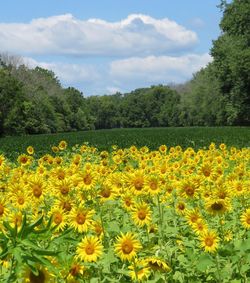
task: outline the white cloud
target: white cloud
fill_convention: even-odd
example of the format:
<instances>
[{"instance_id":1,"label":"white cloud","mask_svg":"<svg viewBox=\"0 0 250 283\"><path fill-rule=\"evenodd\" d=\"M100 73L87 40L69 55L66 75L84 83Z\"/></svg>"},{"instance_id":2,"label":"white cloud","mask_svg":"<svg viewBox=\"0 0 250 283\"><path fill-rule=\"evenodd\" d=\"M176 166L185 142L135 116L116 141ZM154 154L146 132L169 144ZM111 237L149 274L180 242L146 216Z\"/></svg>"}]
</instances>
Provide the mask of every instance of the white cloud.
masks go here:
<instances>
[{"instance_id":1,"label":"white cloud","mask_svg":"<svg viewBox=\"0 0 250 283\"><path fill-rule=\"evenodd\" d=\"M197 37L196 33L166 18L162 19L156 19L146 15L138 14L129 15L127 18L117 22L109 22L99 19L80 20L75 18L70 14L67 14L46 18L33 19L30 23L0 23L0 45L2 51L6 51L29 55L40 54L50 54L86 56L90 55L107 56L147 56L153 54L158 54L178 53L194 46L197 42Z\"/></svg>"},{"instance_id":2,"label":"white cloud","mask_svg":"<svg viewBox=\"0 0 250 283\"><path fill-rule=\"evenodd\" d=\"M116 60L111 63L110 76L118 83L139 83L147 85L157 83L165 83L174 82L179 83L191 78L193 73L197 72L201 68L206 66L212 59L209 54L196 55L198 54L188 54L190 55L179 56L181 57L159 56L150 56L143 58L136 57L125 59L120 60Z\"/></svg>"},{"instance_id":3,"label":"white cloud","mask_svg":"<svg viewBox=\"0 0 250 283\"><path fill-rule=\"evenodd\" d=\"M52 70L56 75L62 82L65 85L69 85L81 83L85 83L92 84L101 79L101 76L96 67L92 65L78 64L65 63L59 62L50 62L52 63L44 62L39 62L31 58L25 57L24 60L25 65L26 65L31 68L35 68L37 66L47 69Z\"/></svg>"},{"instance_id":4,"label":"white cloud","mask_svg":"<svg viewBox=\"0 0 250 283\"><path fill-rule=\"evenodd\" d=\"M207 65L212 59L208 53L199 55L195 54L184 55L178 57L162 56L132 57L130 58L112 61L106 68L101 68L100 65L88 64L90 65L78 63L78 64L58 62L39 62L31 58L24 58L25 64L32 68L36 66L52 70L60 80L65 87L70 86L75 86L88 95L97 94L112 94L117 92L127 92L139 87L144 87L156 84L181 83L191 78L192 74L196 72Z\"/></svg>"}]
</instances>

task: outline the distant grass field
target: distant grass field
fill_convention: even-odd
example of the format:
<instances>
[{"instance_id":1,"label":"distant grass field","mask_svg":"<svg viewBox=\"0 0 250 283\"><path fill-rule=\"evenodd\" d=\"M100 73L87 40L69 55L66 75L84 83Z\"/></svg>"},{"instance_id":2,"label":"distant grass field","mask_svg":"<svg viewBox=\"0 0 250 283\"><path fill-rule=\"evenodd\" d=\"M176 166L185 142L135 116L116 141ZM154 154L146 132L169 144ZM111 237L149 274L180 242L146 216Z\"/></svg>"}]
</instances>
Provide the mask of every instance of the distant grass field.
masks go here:
<instances>
[{"instance_id":1,"label":"distant grass field","mask_svg":"<svg viewBox=\"0 0 250 283\"><path fill-rule=\"evenodd\" d=\"M109 150L112 145L117 145L122 148L129 147L132 145L136 145L137 147L148 146L151 150L158 148L161 144L165 144L169 147L172 146L181 145L183 148L192 147L196 149L203 147L207 147L211 142L215 142L218 145L224 143L229 146L234 146L239 148L250 146L250 127L186 127L182 128L155 128L133 129L118 129L62 133L55 134L12 137L5 137L0 139L0 153L3 153L11 159L16 158L21 153L25 153L27 146L32 145L35 149L37 156L47 153L51 153L51 146L56 145L62 140L67 140L69 147L73 146L77 144L81 145L87 141L89 145L97 147L100 150Z\"/></svg>"}]
</instances>

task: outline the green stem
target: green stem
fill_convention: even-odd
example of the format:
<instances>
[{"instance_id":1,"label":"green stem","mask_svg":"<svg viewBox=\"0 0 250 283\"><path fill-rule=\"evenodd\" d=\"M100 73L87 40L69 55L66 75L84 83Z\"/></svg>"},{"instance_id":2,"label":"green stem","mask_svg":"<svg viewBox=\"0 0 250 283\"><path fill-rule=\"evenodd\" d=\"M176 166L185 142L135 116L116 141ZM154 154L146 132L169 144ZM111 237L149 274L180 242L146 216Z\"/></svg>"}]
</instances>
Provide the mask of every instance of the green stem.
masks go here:
<instances>
[{"instance_id":1,"label":"green stem","mask_svg":"<svg viewBox=\"0 0 250 283\"><path fill-rule=\"evenodd\" d=\"M159 215L159 242L160 250L162 250L162 239L163 241L162 236L162 214L160 200L159 195L157 195L157 200Z\"/></svg>"},{"instance_id":2,"label":"green stem","mask_svg":"<svg viewBox=\"0 0 250 283\"><path fill-rule=\"evenodd\" d=\"M221 278L220 267L219 260L219 256L217 253L215 258L216 260L216 265L218 276L219 281L217 282L221 283L222 282Z\"/></svg>"},{"instance_id":3,"label":"green stem","mask_svg":"<svg viewBox=\"0 0 250 283\"><path fill-rule=\"evenodd\" d=\"M133 259L133 265L136 279L136 282L138 282L137 268L136 267L135 259Z\"/></svg>"},{"instance_id":4,"label":"green stem","mask_svg":"<svg viewBox=\"0 0 250 283\"><path fill-rule=\"evenodd\" d=\"M14 263L14 258L12 255L11 261L10 272L9 276L7 280L7 283L9 283L13 282L12 276Z\"/></svg>"}]
</instances>

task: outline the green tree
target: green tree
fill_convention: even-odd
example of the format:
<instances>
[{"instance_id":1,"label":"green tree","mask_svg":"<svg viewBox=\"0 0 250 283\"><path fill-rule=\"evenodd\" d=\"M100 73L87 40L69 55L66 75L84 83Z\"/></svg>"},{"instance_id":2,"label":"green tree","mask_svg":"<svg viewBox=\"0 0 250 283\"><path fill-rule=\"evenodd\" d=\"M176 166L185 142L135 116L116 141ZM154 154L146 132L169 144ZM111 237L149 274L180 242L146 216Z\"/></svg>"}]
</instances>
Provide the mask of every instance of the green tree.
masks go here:
<instances>
[{"instance_id":1,"label":"green tree","mask_svg":"<svg viewBox=\"0 0 250 283\"><path fill-rule=\"evenodd\" d=\"M10 113L16 112L18 114L22 102L25 98L22 87L22 83L13 77L10 73L6 68L0 67L0 135L2 135L7 132L9 132L6 128L5 123L6 125L6 120ZM20 120L17 114L16 119L17 121L21 121Z\"/></svg>"},{"instance_id":2,"label":"green tree","mask_svg":"<svg viewBox=\"0 0 250 283\"><path fill-rule=\"evenodd\" d=\"M222 1L221 7L223 12L223 16L220 25L222 32L218 39L213 42L213 46L211 50L211 54L214 58L215 74L218 79L221 93L222 93L225 99L225 107L227 114L227 124L246 125L250 125L250 2L247 0L235 0L228 4L226 1Z\"/></svg>"}]
</instances>

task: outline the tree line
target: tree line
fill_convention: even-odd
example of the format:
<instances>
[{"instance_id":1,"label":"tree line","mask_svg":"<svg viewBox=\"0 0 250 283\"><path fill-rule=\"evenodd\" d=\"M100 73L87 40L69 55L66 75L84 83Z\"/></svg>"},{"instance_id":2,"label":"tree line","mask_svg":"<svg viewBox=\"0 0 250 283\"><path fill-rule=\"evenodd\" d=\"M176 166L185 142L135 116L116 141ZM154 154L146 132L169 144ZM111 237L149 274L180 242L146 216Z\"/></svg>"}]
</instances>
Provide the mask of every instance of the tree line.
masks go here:
<instances>
[{"instance_id":1,"label":"tree line","mask_svg":"<svg viewBox=\"0 0 250 283\"><path fill-rule=\"evenodd\" d=\"M31 69L24 65L20 57L0 53L0 135L51 133L95 129L104 129L122 127L157 127L180 126L211 126L234 125L250 125L250 2L235 0L229 4L222 0L220 7L224 13L220 24L221 34L217 40L213 41L211 52L213 61L194 75L192 79L185 84L168 86L160 85L137 89L129 93L86 97L78 90L72 87L63 88L59 80L53 72L40 67Z\"/></svg>"}]
</instances>

